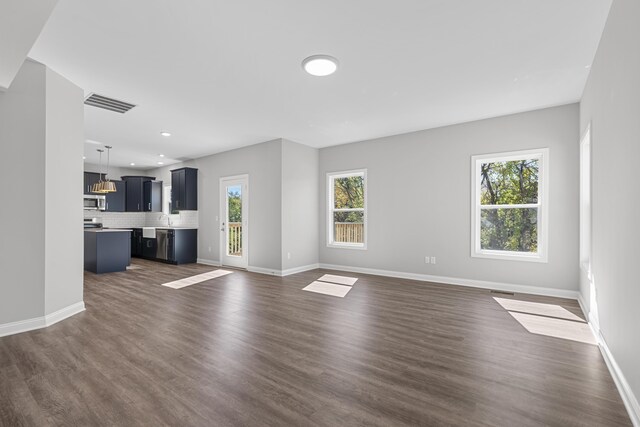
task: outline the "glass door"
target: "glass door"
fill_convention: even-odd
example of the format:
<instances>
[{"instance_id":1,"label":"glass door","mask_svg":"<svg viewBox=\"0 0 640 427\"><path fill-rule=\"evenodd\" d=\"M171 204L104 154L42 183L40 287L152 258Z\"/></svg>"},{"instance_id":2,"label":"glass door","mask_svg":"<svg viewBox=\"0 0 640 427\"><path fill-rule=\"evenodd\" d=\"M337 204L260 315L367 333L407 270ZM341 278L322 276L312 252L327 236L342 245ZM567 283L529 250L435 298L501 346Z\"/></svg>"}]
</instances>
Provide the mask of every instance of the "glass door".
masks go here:
<instances>
[{"instance_id":1,"label":"glass door","mask_svg":"<svg viewBox=\"0 0 640 427\"><path fill-rule=\"evenodd\" d=\"M248 236L248 214L247 210L248 204L248 176L237 177L221 178L221 216L222 220L221 225L221 261L223 265L231 266L241 268L246 268L248 264L247 248Z\"/></svg>"}]
</instances>

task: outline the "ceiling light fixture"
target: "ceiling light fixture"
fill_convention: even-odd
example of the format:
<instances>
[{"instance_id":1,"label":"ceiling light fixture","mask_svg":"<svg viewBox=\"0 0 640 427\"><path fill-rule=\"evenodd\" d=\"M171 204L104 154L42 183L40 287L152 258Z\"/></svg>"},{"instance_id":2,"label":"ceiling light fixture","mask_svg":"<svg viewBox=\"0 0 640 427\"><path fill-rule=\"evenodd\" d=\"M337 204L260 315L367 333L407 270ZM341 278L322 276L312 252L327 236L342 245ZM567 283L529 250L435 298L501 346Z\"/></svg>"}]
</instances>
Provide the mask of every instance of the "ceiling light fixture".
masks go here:
<instances>
[{"instance_id":1,"label":"ceiling light fixture","mask_svg":"<svg viewBox=\"0 0 640 427\"><path fill-rule=\"evenodd\" d=\"M171 133L166 131L162 131L161 133L160 131L161 136L167 137L171 136Z\"/></svg>"},{"instance_id":2,"label":"ceiling light fixture","mask_svg":"<svg viewBox=\"0 0 640 427\"><path fill-rule=\"evenodd\" d=\"M131 166L135 166L135 163L131 162L130 165Z\"/></svg>"},{"instance_id":3,"label":"ceiling light fixture","mask_svg":"<svg viewBox=\"0 0 640 427\"><path fill-rule=\"evenodd\" d=\"M159 154L159 158L160 157L162 158L166 156L163 154Z\"/></svg>"},{"instance_id":4,"label":"ceiling light fixture","mask_svg":"<svg viewBox=\"0 0 640 427\"><path fill-rule=\"evenodd\" d=\"M302 61L302 66L305 71L311 75L320 77L327 76L333 74L337 70L338 66L338 60L332 56L326 55L314 55L306 58Z\"/></svg>"},{"instance_id":5,"label":"ceiling light fixture","mask_svg":"<svg viewBox=\"0 0 640 427\"><path fill-rule=\"evenodd\" d=\"M157 162L158 165L162 165L165 163L163 162Z\"/></svg>"}]
</instances>

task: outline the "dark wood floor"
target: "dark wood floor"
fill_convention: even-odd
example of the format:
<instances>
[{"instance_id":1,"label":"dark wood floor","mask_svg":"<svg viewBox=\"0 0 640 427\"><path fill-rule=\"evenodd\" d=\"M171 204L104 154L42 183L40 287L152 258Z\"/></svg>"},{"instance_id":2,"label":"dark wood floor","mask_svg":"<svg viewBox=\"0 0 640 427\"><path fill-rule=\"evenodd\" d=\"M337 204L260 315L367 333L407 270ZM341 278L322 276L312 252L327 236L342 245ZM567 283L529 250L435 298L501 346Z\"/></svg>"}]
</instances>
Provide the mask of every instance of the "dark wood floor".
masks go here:
<instances>
[{"instance_id":1,"label":"dark wood floor","mask_svg":"<svg viewBox=\"0 0 640 427\"><path fill-rule=\"evenodd\" d=\"M203 265L173 266L136 260L137 269L98 276L85 274L86 311L51 327L0 339L0 425L124 425L321 425L332 426L357 425L610 426L631 424L597 346L529 333L484 290L356 274L360 279L344 300L300 290L327 271L317 270L283 278L240 272L174 291L159 284L214 269ZM517 295L518 299L555 303L582 315L575 301Z\"/></svg>"}]
</instances>

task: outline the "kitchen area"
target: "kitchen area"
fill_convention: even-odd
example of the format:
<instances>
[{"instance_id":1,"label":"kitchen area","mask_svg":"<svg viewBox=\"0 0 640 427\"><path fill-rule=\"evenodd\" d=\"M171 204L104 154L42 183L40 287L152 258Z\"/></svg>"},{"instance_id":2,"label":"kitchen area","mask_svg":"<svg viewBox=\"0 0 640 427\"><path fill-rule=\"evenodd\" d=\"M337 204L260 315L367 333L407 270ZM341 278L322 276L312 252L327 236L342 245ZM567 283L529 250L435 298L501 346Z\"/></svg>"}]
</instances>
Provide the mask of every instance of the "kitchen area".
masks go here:
<instances>
[{"instance_id":1,"label":"kitchen area","mask_svg":"<svg viewBox=\"0 0 640 427\"><path fill-rule=\"evenodd\" d=\"M88 166L84 173L84 269L97 274L126 271L131 265L131 258L138 258L172 264L196 263L197 259L198 229L197 168L180 168L171 171L171 183L157 181L155 177L144 175L122 175L119 180L110 180L107 174L91 171Z\"/></svg>"}]
</instances>

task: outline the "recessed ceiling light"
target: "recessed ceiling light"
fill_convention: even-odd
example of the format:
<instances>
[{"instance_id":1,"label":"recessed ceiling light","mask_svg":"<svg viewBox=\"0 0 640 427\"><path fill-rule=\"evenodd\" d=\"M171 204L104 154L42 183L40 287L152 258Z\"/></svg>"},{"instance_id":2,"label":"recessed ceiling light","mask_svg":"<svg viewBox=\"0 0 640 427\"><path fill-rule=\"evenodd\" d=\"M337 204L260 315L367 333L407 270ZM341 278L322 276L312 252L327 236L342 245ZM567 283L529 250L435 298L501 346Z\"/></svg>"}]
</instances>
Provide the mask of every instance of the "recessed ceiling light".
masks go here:
<instances>
[{"instance_id":1,"label":"recessed ceiling light","mask_svg":"<svg viewBox=\"0 0 640 427\"><path fill-rule=\"evenodd\" d=\"M130 165L131 166L135 166L135 163L131 162Z\"/></svg>"},{"instance_id":2,"label":"recessed ceiling light","mask_svg":"<svg viewBox=\"0 0 640 427\"><path fill-rule=\"evenodd\" d=\"M171 133L166 131L162 131L161 133L160 131L161 136L167 137L171 136Z\"/></svg>"},{"instance_id":3,"label":"recessed ceiling light","mask_svg":"<svg viewBox=\"0 0 640 427\"><path fill-rule=\"evenodd\" d=\"M86 160L86 156L83 156L83 160Z\"/></svg>"},{"instance_id":4,"label":"recessed ceiling light","mask_svg":"<svg viewBox=\"0 0 640 427\"><path fill-rule=\"evenodd\" d=\"M332 56L326 55L313 55L303 60L302 65L303 69L308 73L314 76L327 76L333 74L337 70L338 64L338 60Z\"/></svg>"},{"instance_id":5,"label":"recessed ceiling light","mask_svg":"<svg viewBox=\"0 0 640 427\"><path fill-rule=\"evenodd\" d=\"M163 154L159 154L159 157L163 157L162 158L166 156Z\"/></svg>"},{"instance_id":6,"label":"recessed ceiling light","mask_svg":"<svg viewBox=\"0 0 640 427\"><path fill-rule=\"evenodd\" d=\"M158 165L162 165L165 163L161 162L157 162Z\"/></svg>"}]
</instances>

